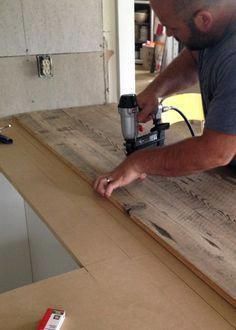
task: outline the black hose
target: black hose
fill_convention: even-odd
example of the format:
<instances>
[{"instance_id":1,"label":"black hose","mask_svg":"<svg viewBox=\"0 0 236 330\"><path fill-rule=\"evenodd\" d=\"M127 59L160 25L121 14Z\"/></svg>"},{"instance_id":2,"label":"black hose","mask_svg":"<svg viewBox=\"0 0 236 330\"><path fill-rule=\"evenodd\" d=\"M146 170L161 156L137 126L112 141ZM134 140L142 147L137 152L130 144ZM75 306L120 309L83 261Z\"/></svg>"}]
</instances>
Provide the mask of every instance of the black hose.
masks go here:
<instances>
[{"instance_id":1,"label":"black hose","mask_svg":"<svg viewBox=\"0 0 236 330\"><path fill-rule=\"evenodd\" d=\"M181 115L188 127L191 133L192 137L195 137L195 134L191 124L190 123L186 116L178 109L172 106L168 107L168 110L173 110L177 112Z\"/></svg>"}]
</instances>

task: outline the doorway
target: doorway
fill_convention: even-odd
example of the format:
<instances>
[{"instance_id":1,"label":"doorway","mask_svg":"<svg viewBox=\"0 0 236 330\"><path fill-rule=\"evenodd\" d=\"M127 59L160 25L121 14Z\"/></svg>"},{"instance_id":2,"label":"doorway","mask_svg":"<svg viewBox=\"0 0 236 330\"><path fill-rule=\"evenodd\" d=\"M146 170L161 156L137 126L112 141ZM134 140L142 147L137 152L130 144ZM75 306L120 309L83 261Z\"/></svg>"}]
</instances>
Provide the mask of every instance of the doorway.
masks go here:
<instances>
[{"instance_id":1,"label":"doorway","mask_svg":"<svg viewBox=\"0 0 236 330\"><path fill-rule=\"evenodd\" d=\"M137 0L117 0L117 11L118 51L118 95L133 93L138 93L147 86L149 82L153 79L154 75L149 73L147 69L143 66L141 62L137 63L135 59L136 40L135 39L135 6L140 5L141 9L150 5L148 0L143 1ZM153 36L153 33L149 31L149 36ZM140 28L145 26L145 22L144 25L140 24ZM147 19L151 19L150 15Z\"/></svg>"},{"instance_id":2,"label":"doorway","mask_svg":"<svg viewBox=\"0 0 236 330\"><path fill-rule=\"evenodd\" d=\"M118 57L117 68L118 74L118 95L129 93L138 93L146 87L155 77L157 73L151 73L149 68L141 62L135 61L137 46L135 35L135 8L141 11L145 11L145 7L149 6L149 0L116 0L117 16L117 38L118 52L117 50ZM179 46L175 39L171 37L166 40L163 64L163 68L167 66L178 54L179 50ZM158 19L154 17L154 13L153 12L147 17L147 21L139 25L142 26L149 25L148 39L152 42L154 37L154 34L157 29ZM145 43L144 35L139 42ZM145 34L145 29L143 29L144 34Z\"/></svg>"}]
</instances>

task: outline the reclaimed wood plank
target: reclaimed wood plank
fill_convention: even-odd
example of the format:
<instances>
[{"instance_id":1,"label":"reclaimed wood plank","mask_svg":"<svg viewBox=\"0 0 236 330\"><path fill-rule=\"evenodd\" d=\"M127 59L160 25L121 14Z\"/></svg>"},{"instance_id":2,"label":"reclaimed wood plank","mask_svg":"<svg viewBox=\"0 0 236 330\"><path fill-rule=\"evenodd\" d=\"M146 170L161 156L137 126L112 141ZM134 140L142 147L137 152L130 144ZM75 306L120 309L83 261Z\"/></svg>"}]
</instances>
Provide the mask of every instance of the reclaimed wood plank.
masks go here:
<instances>
[{"instance_id":1,"label":"reclaimed wood plank","mask_svg":"<svg viewBox=\"0 0 236 330\"><path fill-rule=\"evenodd\" d=\"M118 207L127 211L132 219L141 226L210 285L230 303L236 306L236 206L234 202L236 195L236 175L233 170L226 173L212 171L212 172L178 178L149 177L143 182L136 182L126 187L115 191L111 199ZM20 124L57 154L82 176L91 183L98 174L109 171L113 168L125 157L122 145L123 141L121 134L119 118L115 104L106 106L83 107L76 109L64 109L52 111L42 111L29 114L19 115L17 118ZM168 142L173 142L176 138L175 129L168 131Z\"/></svg>"}]
</instances>

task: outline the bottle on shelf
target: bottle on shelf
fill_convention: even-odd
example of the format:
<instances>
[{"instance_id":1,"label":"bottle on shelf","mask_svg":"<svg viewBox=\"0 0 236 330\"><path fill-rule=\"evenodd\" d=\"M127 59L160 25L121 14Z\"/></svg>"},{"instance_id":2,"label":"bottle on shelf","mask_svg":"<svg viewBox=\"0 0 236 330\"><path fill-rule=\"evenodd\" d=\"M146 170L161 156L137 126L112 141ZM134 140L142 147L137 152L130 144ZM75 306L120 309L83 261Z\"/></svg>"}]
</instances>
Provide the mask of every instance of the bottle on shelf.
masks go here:
<instances>
[{"instance_id":1,"label":"bottle on shelf","mask_svg":"<svg viewBox=\"0 0 236 330\"><path fill-rule=\"evenodd\" d=\"M142 25L140 29L140 41L145 42L148 40L149 33L148 28L148 26L144 25Z\"/></svg>"},{"instance_id":2,"label":"bottle on shelf","mask_svg":"<svg viewBox=\"0 0 236 330\"><path fill-rule=\"evenodd\" d=\"M154 52L153 59L150 71L152 73L156 71L158 74L161 70L163 59L164 54L166 39L166 35L164 26L160 24L157 25L156 33L154 37Z\"/></svg>"}]
</instances>

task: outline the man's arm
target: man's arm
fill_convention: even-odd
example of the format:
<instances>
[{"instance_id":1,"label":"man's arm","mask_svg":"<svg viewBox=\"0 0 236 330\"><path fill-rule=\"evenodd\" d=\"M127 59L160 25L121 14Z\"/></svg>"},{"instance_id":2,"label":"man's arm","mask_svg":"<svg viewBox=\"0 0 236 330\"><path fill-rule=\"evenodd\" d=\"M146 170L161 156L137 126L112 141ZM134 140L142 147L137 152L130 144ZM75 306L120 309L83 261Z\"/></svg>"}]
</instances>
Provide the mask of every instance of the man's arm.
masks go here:
<instances>
[{"instance_id":1,"label":"man's arm","mask_svg":"<svg viewBox=\"0 0 236 330\"><path fill-rule=\"evenodd\" d=\"M158 104L158 97L164 97L175 93L195 84L198 80L198 73L197 62L198 52L192 52L188 49L184 49L162 73L157 76L148 86L148 87L137 96L139 106L142 110L139 115L139 120L144 123L150 119L149 115L155 110Z\"/></svg>"},{"instance_id":2,"label":"man's arm","mask_svg":"<svg viewBox=\"0 0 236 330\"><path fill-rule=\"evenodd\" d=\"M182 176L212 169L221 166L227 165L236 155L236 135L228 135L210 130L205 130L202 136L187 139L175 144L154 150L144 150L142 155L140 155L139 166L139 171L143 171L148 174L166 176Z\"/></svg>"},{"instance_id":3,"label":"man's arm","mask_svg":"<svg viewBox=\"0 0 236 330\"><path fill-rule=\"evenodd\" d=\"M137 179L144 179L147 174L165 176L182 176L226 165L236 156L236 135L230 135L210 130L205 130L202 136L188 139L172 145L160 148L142 150L134 153L129 156L113 171L97 178L94 184L94 188L103 196L110 197L113 190L126 185ZM108 177L111 181L110 183L106 182Z\"/></svg>"}]
</instances>

